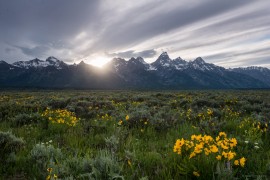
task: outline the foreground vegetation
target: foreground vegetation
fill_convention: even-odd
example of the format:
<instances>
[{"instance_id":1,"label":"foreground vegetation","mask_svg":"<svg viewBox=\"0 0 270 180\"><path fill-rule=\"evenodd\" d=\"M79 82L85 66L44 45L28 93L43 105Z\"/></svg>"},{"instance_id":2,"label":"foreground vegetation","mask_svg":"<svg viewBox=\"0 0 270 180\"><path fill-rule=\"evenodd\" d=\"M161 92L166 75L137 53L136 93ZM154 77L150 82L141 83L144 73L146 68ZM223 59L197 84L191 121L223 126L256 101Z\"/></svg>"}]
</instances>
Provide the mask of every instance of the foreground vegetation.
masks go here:
<instances>
[{"instance_id":1,"label":"foreground vegetation","mask_svg":"<svg viewBox=\"0 0 270 180\"><path fill-rule=\"evenodd\" d=\"M0 153L1 157L0 166L1 179L265 179L270 176L270 132L269 128L270 112L270 91L207 91L151 92L115 91L111 92L87 91L75 91L5 92L1 91L0 96Z\"/></svg>"}]
</instances>

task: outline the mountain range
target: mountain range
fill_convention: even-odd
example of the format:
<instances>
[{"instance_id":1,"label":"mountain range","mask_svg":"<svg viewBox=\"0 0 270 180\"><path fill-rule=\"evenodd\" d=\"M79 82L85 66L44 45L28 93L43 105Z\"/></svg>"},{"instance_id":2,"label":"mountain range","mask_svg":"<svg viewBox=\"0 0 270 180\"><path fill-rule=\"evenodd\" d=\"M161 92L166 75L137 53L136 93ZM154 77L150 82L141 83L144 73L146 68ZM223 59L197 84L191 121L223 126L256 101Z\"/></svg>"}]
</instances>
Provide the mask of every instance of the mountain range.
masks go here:
<instances>
[{"instance_id":1,"label":"mountain range","mask_svg":"<svg viewBox=\"0 0 270 180\"><path fill-rule=\"evenodd\" d=\"M179 57L175 59L171 59L167 53L163 52L153 63L146 63L142 57L132 58L128 60L120 58L115 58L106 64L101 68L84 63L83 61L78 64L69 65L54 57L49 57L45 60L35 59L27 61L20 61L10 64L4 61L0 61L0 88L58 88L93 89L259 89L270 88L270 69L262 67L253 67L228 69L205 62L200 56L193 61L185 61Z\"/></svg>"}]
</instances>

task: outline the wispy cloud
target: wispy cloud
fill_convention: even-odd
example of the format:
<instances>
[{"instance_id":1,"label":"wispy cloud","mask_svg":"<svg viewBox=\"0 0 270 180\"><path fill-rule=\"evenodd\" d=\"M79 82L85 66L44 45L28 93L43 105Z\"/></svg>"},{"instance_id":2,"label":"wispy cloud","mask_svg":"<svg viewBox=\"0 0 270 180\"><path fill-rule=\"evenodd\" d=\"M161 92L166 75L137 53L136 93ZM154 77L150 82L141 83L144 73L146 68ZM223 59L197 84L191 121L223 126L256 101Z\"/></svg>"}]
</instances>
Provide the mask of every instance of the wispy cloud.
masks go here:
<instances>
[{"instance_id":1,"label":"wispy cloud","mask_svg":"<svg viewBox=\"0 0 270 180\"><path fill-rule=\"evenodd\" d=\"M270 33L270 14L269 9L270 1L234 0L222 1L208 0L204 1L190 0L171 0L165 1L159 0L139 1L114 0L116 1L106 0L102 1L96 0L90 1L80 0L76 1L70 0L51 0L43 1L30 0L26 1L0 1L0 58L12 62L19 58L25 60L35 57L44 58L51 55L72 61L87 60L91 62L91 58L100 56L108 58L115 56L126 58L134 56L142 56L150 62L155 60L161 51L168 51L172 58L180 56L185 59L191 60L201 55L206 61L227 67L255 65L265 65L270 67L268 62L270 57L269 49Z\"/></svg>"},{"instance_id":2,"label":"wispy cloud","mask_svg":"<svg viewBox=\"0 0 270 180\"><path fill-rule=\"evenodd\" d=\"M106 53L107 56L114 57L128 58L133 57L137 57L152 58L156 56L157 54L157 52L153 49L149 49L151 50L146 50L138 52L136 52L133 50L126 51L122 52L113 53L109 54L111 53Z\"/></svg>"}]
</instances>

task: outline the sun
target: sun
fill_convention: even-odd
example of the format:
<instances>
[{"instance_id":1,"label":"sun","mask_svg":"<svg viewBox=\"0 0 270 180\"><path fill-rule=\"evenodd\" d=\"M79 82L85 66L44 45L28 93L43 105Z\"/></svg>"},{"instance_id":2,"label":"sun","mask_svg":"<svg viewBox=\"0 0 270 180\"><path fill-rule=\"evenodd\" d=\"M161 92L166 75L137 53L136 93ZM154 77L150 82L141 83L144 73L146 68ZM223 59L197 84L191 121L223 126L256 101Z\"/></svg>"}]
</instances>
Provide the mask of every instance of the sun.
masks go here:
<instances>
[{"instance_id":1,"label":"sun","mask_svg":"<svg viewBox=\"0 0 270 180\"><path fill-rule=\"evenodd\" d=\"M107 57L101 56L95 56L94 58L93 56L89 62L91 64L98 67L101 67L105 64L111 60Z\"/></svg>"}]
</instances>

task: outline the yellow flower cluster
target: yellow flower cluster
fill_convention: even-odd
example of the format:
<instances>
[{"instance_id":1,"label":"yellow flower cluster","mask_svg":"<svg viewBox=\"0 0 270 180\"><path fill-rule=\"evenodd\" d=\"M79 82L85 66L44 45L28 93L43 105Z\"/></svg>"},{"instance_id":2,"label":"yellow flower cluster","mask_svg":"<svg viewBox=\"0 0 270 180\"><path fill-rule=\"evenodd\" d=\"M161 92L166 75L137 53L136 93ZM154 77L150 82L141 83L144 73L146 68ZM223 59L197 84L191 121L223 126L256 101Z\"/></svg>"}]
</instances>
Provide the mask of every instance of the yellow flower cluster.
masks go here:
<instances>
[{"instance_id":1,"label":"yellow flower cluster","mask_svg":"<svg viewBox=\"0 0 270 180\"><path fill-rule=\"evenodd\" d=\"M247 129L254 133L258 132L262 132L262 133L267 131L268 127L268 124L266 123L262 123L257 121L257 120L246 118L248 119L244 119L240 124L239 127L240 129L244 129L248 130Z\"/></svg>"},{"instance_id":2,"label":"yellow flower cluster","mask_svg":"<svg viewBox=\"0 0 270 180\"><path fill-rule=\"evenodd\" d=\"M134 106L137 106L141 104L141 102L134 101L130 103Z\"/></svg>"},{"instance_id":3,"label":"yellow flower cluster","mask_svg":"<svg viewBox=\"0 0 270 180\"><path fill-rule=\"evenodd\" d=\"M236 118L240 116L240 113L232 110L230 107L226 106L223 108L223 112L225 113L225 118Z\"/></svg>"},{"instance_id":4,"label":"yellow flower cluster","mask_svg":"<svg viewBox=\"0 0 270 180\"><path fill-rule=\"evenodd\" d=\"M228 105L234 105L238 103L238 100L236 99L229 99L225 100L225 103Z\"/></svg>"},{"instance_id":5,"label":"yellow flower cluster","mask_svg":"<svg viewBox=\"0 0 270 180\"><path fill-rule=\"evenodd\" d=\"M101 118L101 120L106 120L107 121L112 120L112 116L111 116L106 113L105 115L97 115L97 118Z\"/></svg>"},{"instance_id":6,"label":"yellow flower cluster","mask_svg":"<svg viewBox=\"0 0 270 180\"><path fill-rule=\"evenodd\" d=\"M190 121L191 118L192 110L193 109L189 108L186 113L187 120L188 118Z\"/></svg>"},{"instance_id":7,"label":"yellow flower cluster","mask_svg":"<svg viewBox=\"0 0 270 180\"><path fill-rule=\"evenodd\" d=\"M207 109L207 113L209 116L213 116L213 110L211 109Z\"/></svg>"},{"instance_id":8,"label":"yellow flower cluster","mask_svg":"<svg viewBox=\"0 0 270 180\"><path fill-rule=\"evenodd\" d=\"M123 124L123 120L120 119L119 123L118 121L118 125L122 125ZM126 115L125 120L128 121L129 121L129 115Z\"/></svg>"},{"instance_id":9,"label":"yellow flower cluster","mask_svg":"<svg viewBox=\"0 0 270 180\"><path fill-rule=\"evenodd\" d=\"M46 180L58 179L56 178L58 178L56 174L51 175L53 174L52 173L53 169L51 168L47 168L47 170L49 174L48 176L47 174Z\"/></svg>"},{"instance_id":10,"label":"yellow flower cluster","mask_svg":"<svg viewBox=\"0 0 270 180\"><path fill-rule=\"evenodd\" d=\"M76 114L65 109L62 109L52 110L48 108L42 113L42 115L40 116L48 118L49 121L53 123L60 124L65 124L69 126L75 126L79 120L75 115Z\"/></svg>"},{"instance_id":11,"label":"yellow flower cluster","mask_svg":"<svg viewBox=\"0 0 270 180\"><path fill-rule=\"evenodd\" d=\"M201 176L200 175L197 171L193 171L193 175L197 177Z\"/></svg>"},{"instance_id":12,"label":"yellow flower cluster","mask_svg":"<svg viewBox=\"0 0 270 180\"><path fill-rule=\"evenodd\" d=\"M212 109L209 108L205 111L207 112L202 112L198 113L197 118L199 118L200 121L203 121L207 119L209 120L213 117L214 113Z\"/></svg>"},{"instance_id":13,"label":"yellow flower cluster","mask_svg":"<svg viewBox=\"0 0 270 180\"><path fill-rule=\"evenodd\" d=\"M239 160L235 160L234 163L234 165L239 166L240 164L243 168L244 167L246 160L244 157L240 158Z\"/></svg>"},{"instance_id":14,"label":"yellow flower cluster","mask_svg":"<svg viewBox=\"0 0 270 180\"><path fill-rule=\"evenodd\" d=\"M7 102L8 101L10 100L10 97L5 95L4 96L0 96L0 102L3 101Z\"/></svg>"},{"instance_id":15,"label":"yellow flower cluster","mask_svg":"<svg viewBox=\"0 0 270 180\"><path fill-rule=\"evenodd\" d=\"M118 123L118 125L122 125L123 123L123 121L121 119Z\"/></svg>"},{"instance_id":16,"label":"yellow flower cluster","mask_svg":"<svg viewBox=\"0 0 270 180\"><path fill-rule=\"evenodd\" d=\"M236 153L232 150L236 147L237 143L237 142L236 138L227 138L227 134L224 132L220 132L218 136L214 138L212 136L206 135L202 136L201 134L199 135L192 135L190 140L181 139L177 139L173 149L174 152L180 155L182 154L182 151L188 152L189 156L189 160L190 159L197 156L201 154L206 154L204 155L209 156L210 154L214 155L217 160L223 160L228 161L232 160L236 157ZM243 167L245 163L245 159L244 157L239 160L240 165Z\"/></svg>"}]
</instances>

